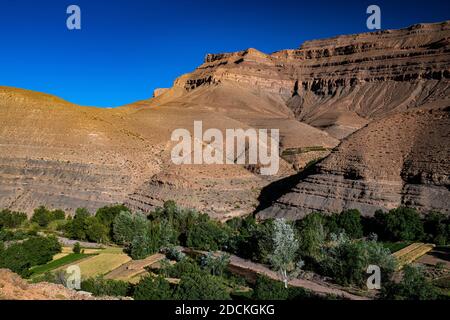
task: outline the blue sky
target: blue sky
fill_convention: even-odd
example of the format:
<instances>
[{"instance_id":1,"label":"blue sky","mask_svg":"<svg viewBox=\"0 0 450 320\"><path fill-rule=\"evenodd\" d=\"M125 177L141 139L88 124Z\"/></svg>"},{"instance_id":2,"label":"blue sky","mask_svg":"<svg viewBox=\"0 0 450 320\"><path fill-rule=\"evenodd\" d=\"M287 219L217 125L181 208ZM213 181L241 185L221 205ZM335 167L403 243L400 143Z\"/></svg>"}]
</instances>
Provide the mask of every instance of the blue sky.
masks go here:
<instances>
[{"instance_id":1,"label":"blue sky","mask_svg":"<svg viewBox=\"0 0 450 320\"><path fill-rule=\"evenodd\" d=\"M268 53L282 49L298 47L303 41L350 33L366 32L366 7L371 4L378 4L382 11L382 29L398 28L421 22L436 22L450 19L450 2L441 0L413 1L349 1L227 0L181 0L177 1L137 0L0 0L0 85L19 87L54 94L77 104L104 107L112 107L151 97L154 88L171 86L175 78L194 69L201 64L206 53L235 51L253 47ZM82 31L69 31L66 27L66 8L72 4L80 5L82 12Z\"/></svg>"}]
</instances>

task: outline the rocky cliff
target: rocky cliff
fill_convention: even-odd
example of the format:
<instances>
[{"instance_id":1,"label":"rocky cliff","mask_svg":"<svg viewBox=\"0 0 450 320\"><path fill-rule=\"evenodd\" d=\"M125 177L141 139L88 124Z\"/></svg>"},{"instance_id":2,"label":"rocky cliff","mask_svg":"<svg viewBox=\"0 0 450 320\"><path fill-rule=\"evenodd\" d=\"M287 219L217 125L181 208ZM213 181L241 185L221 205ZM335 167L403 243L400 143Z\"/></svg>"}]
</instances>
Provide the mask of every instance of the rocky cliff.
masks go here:
<instances>
[{"instance_id":1,"label":"rocky cliff","mask_svg":"<svg viewBox=\"0 0 450 320\"><path fill-rule=\"evenodd\" d=\"M340 212L345 209L359 209L364 215L373 215L377 209L388 210L402 205L414 207L422 211L434 210L450 214L450 104L446 107L426 107L398 113L373 122L366 127L346 138L326 159L316 166L316 172L303 179L287 193L282 196L270 207L258 213L260 218L277 217L296 219L315 211L330 212Z\"/></svg>"},{"instance_id":2,"label":"rocky cliff","mask_svg":"<svg viewBox=\"0 0 450 320\"><path fill-rule=\"evenodd\" d=\"M355 153L344 153L352 141L374 126L382 126L384 119L396 119L401 126L401 112L449 106L450 35L449 22L434 24L419 24L406 29L345 36L307 42L299 48L266 54L254 49L231 53L207 55L203 64L191 73L179 77L170 89L156 90L153 98L111 110L81 107L51 96L34 92L4 87L0 87L0 206L30 212L40 204L73 212L76 207L86 207L91 210L107 204L124 202L135 210L148 211L170 199L174 199L184 206L202 210L218 218L252 213L257 205L260 191L277 180L293 174L312 160L325 157L344 139L339 149L341 156L335 151L323 164L336 162L336 168L320 167L318 174L310 178L308 189L321 185L328 180L329 189L344 190L351 195L359 187L373 206L389 207L397 203L416 203L424 208L441 207L440 193L445 184L435 176L428 180L408 178L430 176L443 168L432 165L428 158L420 158L422 150L426 150L432 133L419 142L408 130L399 131L401 142L386 147L375 143L368 149L365 145L369 136L374 141L380 137L371 135L357 139L360 149ZM176 166L171 163L170 153L174 143L170 140L173 130L182 128L193 132L193 122L202 120L204 129L217 128L222 131L235 128L279 129L282 159L279 174L269 178L255 174L255 168L241 165L216 165ZM326 189L321 200L312 200L309 195L289 202L296 205L326 210L336 210L350 203ZM380 165L370 150L379 155L385 150L396 159L403 171L400 175L387 164ZM414 127L418 130L440 124L431 117L410 116L425 119ZM434 145L430 152L444 163L448 162ZM443 150L448 150L448 136L443 136ZM391 135L389 129L383 129L385 136ZM349 183L342 189L335 186ZM319 206L320 201L331 204ZM415 159L422 159L419 167ZM444 171L436 174L442 178ZM409 151L401 148L411 146Z\"/></svg>"},{"instance_id":3,"label":"rocky cliff","mask_svg":"<svg viewBox=\"0 0 450 320\"><path fill-rule=\"evenodd\" d=\"M402 30L389 30L371 33L359 34L306 42L298 49L281 51L268 55L253 49L227 54L211 54L206 56L205 63L192 73L178 79L176 85L192 91L200 86L218 84L229 81L249 86L280 97L292 111L297 119L325 130L339 139L365 125L368 121L382 117L391 112L402 111L428 103L448 99L450 72L449 46L450 40L450 26L449 22L434 24L418 24Z\"/></svg>"}]
</instances>

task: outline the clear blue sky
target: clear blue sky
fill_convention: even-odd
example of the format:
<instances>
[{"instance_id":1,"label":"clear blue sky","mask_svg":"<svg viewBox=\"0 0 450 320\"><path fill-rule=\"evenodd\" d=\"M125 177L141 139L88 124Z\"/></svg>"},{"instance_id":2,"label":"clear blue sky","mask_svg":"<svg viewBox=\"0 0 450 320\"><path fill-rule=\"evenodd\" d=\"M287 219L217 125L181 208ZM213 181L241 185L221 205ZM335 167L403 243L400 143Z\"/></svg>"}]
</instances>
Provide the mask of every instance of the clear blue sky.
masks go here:
<instances>
[{"instance_id":1,"label":"clear blue sky","mask_svg":"<svg viewBox=\"0 0 450 320\"><path fill-rule=\"evenodd\" d=\"M349 33L366 32L366 9L369 4L378 4L382 10L382 28L387 29L404 27L418 22L435 22L450 19L450 2L441 0L411 1L376 1L270 0L180 0L176 1L138 0L0 0L0 85L13 86L54 94L75 103L83 105L107 107L117 106L150 97L154 88L171 86L174 79L184 73L191 71L201 64L206 53L235 51L253 47L268 53L282 49L298 47L303 41ZM82 12L82 31L69 31L66 27L66 8L71 4L80 5Z\"/></svg>"}]
</instances>

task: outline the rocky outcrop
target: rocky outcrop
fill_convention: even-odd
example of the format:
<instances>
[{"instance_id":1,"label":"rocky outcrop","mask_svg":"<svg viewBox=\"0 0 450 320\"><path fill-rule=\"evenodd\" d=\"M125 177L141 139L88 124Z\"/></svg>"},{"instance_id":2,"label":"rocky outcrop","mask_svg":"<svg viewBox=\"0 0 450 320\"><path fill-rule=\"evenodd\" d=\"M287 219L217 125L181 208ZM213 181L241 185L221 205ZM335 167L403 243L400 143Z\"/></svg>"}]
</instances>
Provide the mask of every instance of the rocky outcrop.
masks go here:
<instances>
[{"instance_id":1,"label":"rocky outcrop","mask_svg":"<svg viewBox=\"0 0 450 320\"><path fill-rule=\"evenodd\" d=\"M155 98L162 95L163 94L169 91L169 89L167 88L158 88L154 90L153 94L153 98Z\"/></svg>"},{"instance_id":2,"label":"rocky outcrop","mask_svg":"<svg viewBox=\"0 0 450 320\"><path fill-rule=\"evenodd\" d=\"M313 211L332 212L339 212L345 209L359 209L364 215L373 215L376 210L381 209L387 210L402 205L414 207L423 212L434 210L450 214L450 144L450 107L424 108L396 114L376 121L345 139L324 161L317 165L316 172L308 176L275 202L272 206L258 213L260 218L277 217L285 217L296 220Z\"/></svg>"},{"instance_id":3,"label":"rocky outcrop","mask_svg":"<svg viewBox=\"0 0 450 320\"><path fill-rule=\"evenodd\" d=\"M29 284L18 275L7 269L0 269L0 300L119 300L118 298L104 297L97 298L92 296L92 294L85 292L79 292L65 288L64 286L50 283L43 282L34 284Z\"/></svg>"},{"instance_id":4,"label":"rocky outcrop","mask_svg":"<svg viewBox=\"0 0 450 320\"><path fill-rule=\"evenodd\" d=\"M450 66L450 29L449 22L434 24L421 24L400 30L389 30L371 33L352 35L306 42L298 49L281 51L268 55L253 49L235 53L207 55L205 63L192 73L177 80L175 84L189 91L205 85L215 85L228 81L256 88L262 91L280 96L294 113L297 119L323 129L338 138L342 138L365 125L368 121L382 117L392 112L404 111L411 108L438 101L448 100L449 94Z\"/></svg>"},{"instance_id":5,"label":"rocky outcrop","mask_svg":"<svg viewBox=\"0 0 450 320\"><path fill-rule=\"evenodd\" d=\"M310 162L328 155L345 137L369 124L362 132L350 137L322 164L317 175L306 179L292 199L279 202L279 206L329 210L338 210L352 203L365 204L368 213L377 206L390 207L399 203L413 203L424 208L442 207L440 195L445 195L444 170L430 159L434 156L441 157L442 150L428 147L428 137L423 141L414 138L413 132L401 131L401 143L391 145L384 156L385 145L377 145L379 160L366 150L367 139L377 140L383 137L368 135L359 140L360 149L353 151L352 141L374 126L383 124L383 118L394 119L397 113L449 105L450 35L449 22L419 25L405 29L346 36L307 42L299 48L267 54L251 48L240 52L207 55L203 64L191 73L179 77L172 88L156 90L153 98L111 110L81 107L52 96L24 90L0 87L0 206L31 213L39 204L72 212L78 207L87 207L91 212L104 205L125 202L136 210L148 211L172 198L188 207L205 211L218 218L252 213L258 202L259 191L276 180L290 175ZM231 129L279 129L282 168L277 176L266 178L258 176L254 166L221 165L173 166L170 159L172 131L181 128L192 132L193 122L202 120L204 128ZM380 160L391 157L398 165L380 164ZM432 128L437 121L432 124L417 125L417 130ZM386 137L397 133L393 130L382 129ZM427 158L420 157L425 150L430 150ZM349 201L360 198L365 201ZM390 144L387 137L383 143Z\"/></svg>"}]
</instances>

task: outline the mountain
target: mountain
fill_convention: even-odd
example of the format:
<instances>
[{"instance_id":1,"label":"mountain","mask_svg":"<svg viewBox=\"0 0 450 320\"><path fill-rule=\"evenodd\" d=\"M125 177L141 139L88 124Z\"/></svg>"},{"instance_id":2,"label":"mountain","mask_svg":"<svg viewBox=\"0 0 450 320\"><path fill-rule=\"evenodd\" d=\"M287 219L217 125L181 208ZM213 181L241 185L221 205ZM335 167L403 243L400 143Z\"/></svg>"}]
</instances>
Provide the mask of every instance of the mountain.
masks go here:
<instances>
[{"instance_id":1,"label":"mountain","mask_svg":"<svg viewBox=\"0 0 450 320\"><path fill-rule=\"evenodd\" d=\"M395 208L400 205L411 206L423 211L436 210L450 215L450 147L450 104L446 107L426 107L398 113L372 122L366 127L346 138L332 154L316 166L316 172L299 181L296 185L283 195L271 206L258 213L259 218L280 217L298 219L313 211L332 212L340 212L345 209L358 209L366 215L373 215L376 210L382 209L386 210Z\"/></svg>"},{"instance_id":2,"label":"mountain","mask_svg":"<svg viewBox=\"0 0 450 320\"><path fill-rule=\"evenodd\" d=\"M448 135L442 136L441 154L434 138L440 132L424 134L422 141L402 126L402 117L410 118L417 131L444 125L449 100L450 31L449 22L435 24L421 24L405 29L346 36L307 42L297 49L265 54L253 48L234 53L208 54L203 64L192 72L176 79L172 88L155 90L153 98L114 109L102 109L78 106L49 95L14 88L0 87L0 206L30 212L40 204L73 212L78 206L94 210L103 205L123 202L136 210L148 211L170 199L176 200L180 205L199 209L219 219L251 213L261 202L260 192L290 177L312 160L330 156L320 164L317 174L332 179L337 175L351 181L373 181L386 176L402 188L400 199L374 201L369 186L364 186L365 197L375 205L385 207L404 202L418 203L425 209L440 205L438 200L426 196L421 186L444 189L448 180L434 176L445 176L448 158L443 158L448 150ZM255 167L240 165L173 165L169 157L174 143L171 139L172 130L183 128L192 132L194 121L202 120L204 129L217 128L223 131L235 128L280 129L281 167L277 175L266 177L257 174ZM285 203L283 198L260 216L290 215L288 202L298 207L308 207L309 195L291 191L285 185L287 194L293 198ZM310 209L332 210L352 205L349 201L344 203L329 190L323 194L331 206L314 204ZM385 133L387 142L396 129L401 137L386 146L376 143L378 129ZM431 159L420 156L425 148L443 166L433 165ZM434 178L408 178L411 174L417 176L426 169ZM391 157L399 161L396 167L402 168L400 174L388 165ZM430 111L444 120L415 114ZM323 181L311 181L307 188L319 187ZM383 127L385 121L394 121L394 128ZM309 210L298 209L292 215L300 215ZM377 161L380 151L386 164ZM337 188L335 182L329 182L330 188ZM402 195L407 184L408 196ZM280 189L274 194L283 193L285 189Z\"/></svg>"}]
</instances>

